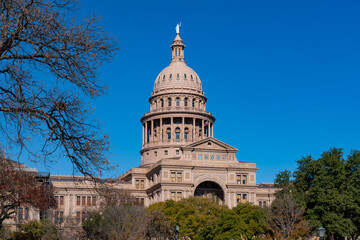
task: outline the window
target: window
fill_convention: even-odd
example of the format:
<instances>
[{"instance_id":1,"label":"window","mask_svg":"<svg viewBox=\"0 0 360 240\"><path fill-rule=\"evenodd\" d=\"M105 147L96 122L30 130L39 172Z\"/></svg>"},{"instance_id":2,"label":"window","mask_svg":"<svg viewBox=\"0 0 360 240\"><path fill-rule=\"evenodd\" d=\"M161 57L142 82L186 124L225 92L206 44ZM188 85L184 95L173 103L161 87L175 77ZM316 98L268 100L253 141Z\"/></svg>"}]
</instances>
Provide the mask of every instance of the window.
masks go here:
<instances>
[{"instance_id":1,"label":"window","mask_svg":"<svg viewBox=\"0 0 360 240\"><path fill-rule=\"evenodd\" d=\"M208 160L209 158L209 156L207 155L205 155L205 160Z\"/></svg>"},{"instance_id":2,"label":"window","mask_svg":"<svg viewBox=\"0 0 360 240\"><path fill-rule=\"evenodd\" d=\"M96 206L97 202L97 200L96 196L93 196L92 199L92 206Z\"/></svg>"},{"instance_id":3,"label":"window","mask_svg":"<svg viewBox=\"0 0 360 240\"><path fill-rule=\"evenodd\" d=\"M170 199L174 201L180 201L182 198L182 192L174 192L176 191L170 193Z\"/></svg>"},{"instance_id":4,"label":"window","mask_svg":"<svg viewBox=\"0 0 360 240\"><path fill-rule=\"evenodd\" d=\"M185 73L184 76L185 80L187 77Z\"/></svg>"},{"instance_id":5,"label":"window","mask_svg":"<svg viewBox=\"0 0 360 240\"><path fill-rule=\"evenodd\" d=\"M180 98L178 96L176 99L176 106L178 106L179 108L180 104Z\"/></svg>"},{"instance_id":6,"label":"window","mask_svg":"<svg viewBox=\"0 0 360 240\"><path fill-rule=\"evenodd\" d=\"M169 78L171 79L172 78L172 74L170 74Z\"/></svg>"},{"instance_id":7,"label":"window","mask_svg":"<svg viewBox=\"0 0 360 240\"><path fill-rule=\"evenodd\" d=\"M86 219L87 217L87 212L83 212L85 211L81 212L82 218L81 219L83 223Z\"/></svg>"},{"instance_id":8,"label":"window","mask_svg":"<svg viewBox=\"0 0 360 240\"><path fill-rule=\"evenodd\" d=\"M214 160L214 156L212 154L210 158L212 160Z\"/></svg>"},{"instance_id":9,"label":"window","mask_svg":"<svg viewBox=\"0 0 360 240\"><path fill-rule=\"evenodd\" d=\"M191 80L193 80L193 75L191 75Z\"/></svg>"},{"instance_id":10,"label":"window","mask_svg":"<svg viewBox=\"0 0 360 240\"><path fill-rule=\"evenodd\" d=\"M81 214L82 213L78 212L76 214L76 219L79 224L81 221Z\"/></svg>"},{"instance_id":11,"label":"window","mask_svg":"<svg viewBox=\"0 0 360 240\"><path fill-rule=\"evenodd\" d=\"M56 211L55 214L55 224L59 224L63 223L64 219L64 212L62 211L58 212L60 211Z\"/></svg>"},{"instance_id":12,"label":"window","mask_svg":"<svg viewBox=\"0 0 360 240\"><path fill-rule=\"evenodd\" d=\"M202 160L200 159L202 159L202 155L199 154L198 157L198 159Z\"/></svg>"},{"instance_id":13,"label":"window","mask_svg":"<svg viewBox=\"0 0 360 240\"><path fill-rule=\"evenodd\" d=\"M170 175L171 177L171 182L182 182L182 172L178 172L172 171Z\"/></svg>"},{"instance_id":14,"label":"window","mask_svg":"<svg viewBox=\"0 0 360 240\"><path fill-rule=\"evenodd\" d=\"M241 174L237 175L237 184L239 184L246 185L247 183L247 175L243 174L239 175Z\"/></svg>"},{"instance_id":15,"label":"window","mask_svg":"<svg viewBox=\"0 0 360 240\"><path fill-rule=\"evenodd\" d=\"M77 206L80 206L81 204L81 197L79 196L77 196Z\"/></svg>"},{"instance_id":16,"label":"window","mask_svg":"<svg viewBox=\"0 0 360 240\"><path fill-rule=\"evenodd\" d=\"M171 140L171 130L169 127L167 130L168 140Z\"/></svg>"},{"instance_id":17,"label":"window","mask_svg":"<svg viewBox=\"0 0 360 240\"><path fill-rule=\"evenodd\" d=\"M164 100L162 99L160 100L161 104L161 107L164 107Z\"/></svg>"},{"instance_id":18,"label":"window","mask_svg":"<svg viewBox=\"0 0 360 240\"><path fill-rule=\"evenodd\" d=\"M192 102L192 106L194 109L195 105L195 99L193 99Z\"/></svg>"},{"instance_id":19,"label":"window","mask_svg":"<svg viewBox=\"0 0 360 240\"><path fill-rule=\"evenodd\" d=\"M179 150L176 150L176 155L179 155Z\"/></svg>"},{"instance_id":20,"label":"window","mask_svg":"<svg viewBox=\"0 0 360 240\"><path fill-rule=\"evenodd\" d=\"M86 197L84 196L82 196L82 205L85 206L86 204Z\"/></svg>"},{"instance_id":21,"label":"window","mask_svg":"<svg viewBox=\"0 0 360 240\"><path fill-rule=\"evenodd\" d=\"M60 196L60 204L61 206L64 205L64 196Z\"/></svg>"},{"instance_id":22,"label":"window","mask_svg":"<svg viewBox=\"0 0 360 240\"><path fill-rule=\"evenodd\" d=\"M18 211L18 220L23 220L23 208L19 208Z\"/></svg>"},{"instance_id":23,"label":"window","mask_svg":"<svg viewBox=\"0 0 360 240\"><path fill-rule=\"evenodd\" d=\"M87 198L87 206L91 206L91 197L89 195Z\"/></svg>"},{"instance_id":24,"label":"window","mask_svg":"<svg viewBox=\"0 0 360 240\"><path fill-rule=\"evenodd\" d=\"M168 150L165 150L164 153L164 155L168 155Z\"/></svg>"},{"instance_id":25,"label":"window","mask_svg":"<svg viewBox=\"0 0 360 240\"><path fill-rule=\"evenodd\" d=\"M141 180L137 179L135 182L135 185L136 189L145 189L145 180L143 179L139 179Z\"/></svg>"},{"instance_id":26,"label":"window","mask_svg":"<svg viewBox=\"0 0 360 240\"><path fill-rule=\"evenodd\" d=\"M157 156L157 151L154 151L154 155Z\"/></svg>"},{"instance_id":27,"label":"window","mask_svg":"<svg viewBox=\"0 0 360 240\"><path fill-rule=\"evenodd\" d=\"M165 75L163 75L163 80L165 80Z\"/></svg>"},{"instance_id":28,"label":"window","mask_svg":"<svg viewBox=\"0 0 360 240\"><path fill-rule=\"evenodd\" d=\"M172 102L171 98L168 98L168 106L170 107L172 103Z\"/></svg>"},{"instance_id":29,"label":"window","mask_svg":"<svg viewBox=\"0 0 360 240\"><path fill-rule=\"evenodd\" d=\"M136 203L139 205L143 206L144 204L144 198L136 198Z\"/></svg>"},{"instance_id":30,"label":"window","mask_svg":"<svg viewBox=\"0 0 360 240\"><path fill-rule=\"evenodd\" d=\"M244 203L248 202L247 201L247 194L237 194L237 201L236 199L237 203L237 204Z\"/></svg>"},{"instance_id":31,"label":"window","mask_svg":"<svg viewBox=\"0 0 360 240\"><path fill-rule=\"evenodd\" d=\"M220 160L220 156L217 156L216 159L219 160Z\"/></svg>"},{"instance_id":32,"label":"window","mask_svg":"<svg viewBox=\"0 0 360 240\"><path fill-rule=\"evenodd\" d=\"M199 101L198 106L199 110L201 107L201 101Z\"/></svg>"},{"instance_id":33,"label":"window","mask_svg":"<svg viewBox=\"0 0 360 240\"><path fill-rule=\"evenodd\" d=\"M179 73L177 73L177 78L179 78Z\"/></svg>"},{"instance_id":34,"label":"window","mask_svg":"<svg viewBox=\"0 0 360 240\"><path fill-rule=\"evenodd\" d=\"M27 220L29 219L29 208L25 208L25 210L24 219Z\"/></svg>"},{"instance_id":35,"label":"window","mask_svg":"<svg viewBox=\"0 0 360 240\"><path fill-rule=\"evenodd\" d=\"M185 98L184 101L184 106L188 106L188 98Z\"/></svg>"},{"instance_id":36,"label":"window","mask_svg":"<svg viewBox=\"0 0 360 240\"><path fill-rule=\"evenodd\" d=\"M187 128L185 128L184 133L184 139L187 140L188 139L189 129Z\"/></svg>"},{"instance_id":37,"label":"window","mask_svg":"<svg viewBox=\"0 0 360 240\"><path fill-rule=\"evenodd\" d=\"M179 142L180 140L180 128L176 128L175 131L176 137L176 141Z\"/></svg>"}]
</instances>

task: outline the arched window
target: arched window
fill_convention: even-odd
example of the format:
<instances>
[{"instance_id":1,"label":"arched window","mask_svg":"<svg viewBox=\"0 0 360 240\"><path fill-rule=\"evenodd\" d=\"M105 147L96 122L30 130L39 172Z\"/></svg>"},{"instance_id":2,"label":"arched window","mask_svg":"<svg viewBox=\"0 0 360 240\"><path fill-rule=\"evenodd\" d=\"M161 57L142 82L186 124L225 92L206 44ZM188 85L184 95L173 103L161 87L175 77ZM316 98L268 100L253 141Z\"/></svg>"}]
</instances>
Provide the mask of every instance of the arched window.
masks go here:
<instances>
[{"instance_id":1,"label":"arched window","mask_svg":"<svg viewBox=\"0 0 360 240\"><path fill-rule=\"evenodd\" d=\"M176 128L175 131L176 141L179 142L180 140L180 128Z\"/></svg>"},{"instance_id":2,"label":"arched window","mask_svg":"<svg viewBox=\"0 0 360 240\"><path fill-rule=\"evenodd\" d=\"M184 76L185 80L187 77L185 73Z\"/></svg>"},{"instance_id":3,"label":"arched window","mask_svg":"<svg viewBox=\"0 0 360 240\"><path fill-rule=\"evenodd\" d=\"M162 109L164 106L164 100L162 99L160 101Z\"/></svg>"},{"instance_id":4,"label":"arched window","mask_svg":"<svg viewBox=\"0 0 360 240\"><path fill-rule=\"evenodd\" d=\"M192 102L192 106L194 109L195 105L195 99L193 99Z\"/></svg>"},{"instance_id":5,"label":"arched window","mask_svg":"<svg viewBox=\"0 0 360 240\"><path fill-rule=\"evenodd\" d=\"M171 98L168 98L168 106L170 107L172 103L172 102Z\"/></svg>"},{"instance_id":6,"label":"arched window","mask_svg":"<svg viewBox=\"0 0 360 240\"><path fill-rule=\"evenodd\" d=\"M176 106L179 107L180 105L180 98L178 96L176 99Z\"/></svg>"},{"instance_id":7,"label":"arched window","mask_svg":"<svg viewBox=\"0 0 360 240\"><path fill-rule=\"evenodd\" d=\"M184 106L188 106L188 98L185 98L184 101Z\"/></svg>"},{"instance_id":8,"label":"arched window","mask_svg":"<svg viewBox=\"0 0 360 240\"><path fill-rule=\"evenodd\" d=\"M190 129L186 128L184 130L184 136L185 142L188 138L189 130Z\"/></svg>"},{"instance_id":9,"label":"arched window","mask_svg":"<svg viewBox=\"0 0 360 240\"><path fill-rule=\"evenodd\" d=\"M177 73L177 78L179 78L179 73Z\"/></svg>"},{"instance_id":10,"label":"arched window","mask_svg":"<svg viewBox=\"0 0 360 240\"><path fill-rule=\"evenodd\" d=\"M170 80L172 78L172 74L170 74L169 76Z\"/></svg>"},{"instance_id":11,"label":"arched window","mask_svg":"<svg viewBox=\"0 0 360 240\"><path fill-rule=\"evenodd\" d=\"M168 139L170 142L171 138L171 128L167 128L167 133Z\"/></svg>"},{"instance_id":12,"label":"arched window","mask_svg":"<svg viewBox=\"0 0 360 240\"><path fill-rule=\"evenodd\" d=\"M201 101L199 101L198 107L200 110L201 106Z\"/></svg>"},{"instance_id":13,"label":"arched window","mask_svg":"<svg viewBox=\"0 0 360 240\"><path fill-rule=\"evenodd\" d=\"M165 80L165 75L163 75L163 80Z\"/></svg>"}]
</instances>

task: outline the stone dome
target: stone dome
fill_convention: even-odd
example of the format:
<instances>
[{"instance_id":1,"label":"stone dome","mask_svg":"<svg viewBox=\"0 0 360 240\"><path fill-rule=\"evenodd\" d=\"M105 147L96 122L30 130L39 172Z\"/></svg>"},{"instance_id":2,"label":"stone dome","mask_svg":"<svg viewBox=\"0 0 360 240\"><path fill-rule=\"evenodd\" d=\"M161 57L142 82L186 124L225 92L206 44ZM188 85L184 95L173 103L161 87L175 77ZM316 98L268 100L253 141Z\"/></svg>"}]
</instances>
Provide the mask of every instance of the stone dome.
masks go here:
<instances>
[{"instance_id":1,"label":"stone dome","mask_svg":"<svg viewBox=\"0 0 360 240\"><path fill-rule=\"evenodd\" d=\"M194 70L187 66L185 62L171 62L169 66L162 70L155 80L154 89L154 93L164 90L171 89L187 89L191 91L194 91L202 93L202 87L201 82L199 77Z\"/></svg>"},{"instance_id":2,"label":"stone dome","mask_svg":"<svg viewBox=\"0 0 360 240\"><path fill-rule=\"evenodd\" d=\"M178 90L190 92L203 95L202 88L201 80L194 70L187 66L184 57L184 50L185 46L178 33L171 46L172 50L172 59L169 66L162 70L157 77L155 81L153 95L164 93L173 90Z\"/></svg>"}]
</instances>

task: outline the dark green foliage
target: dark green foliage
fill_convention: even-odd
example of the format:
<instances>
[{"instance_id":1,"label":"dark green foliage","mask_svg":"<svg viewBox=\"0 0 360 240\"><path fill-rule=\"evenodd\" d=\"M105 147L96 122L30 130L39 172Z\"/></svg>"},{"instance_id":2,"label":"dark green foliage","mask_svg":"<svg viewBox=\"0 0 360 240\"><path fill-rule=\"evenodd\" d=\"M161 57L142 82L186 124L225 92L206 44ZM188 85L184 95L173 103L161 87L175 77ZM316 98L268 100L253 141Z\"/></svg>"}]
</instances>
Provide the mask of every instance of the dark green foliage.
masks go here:
<instances>
[{"instance_id":1,"label":"dark green foliage","mask_svg":"<svg viewBox=\"0 0 360 240\"><path fill-rule=\"evenodd\" d=\"M327 235L335 239L341 239L345 237L357 237L360 231L360 152L355 150L344 160L343 153L342 149L333 148L323 153L319 159L315 159L310 156L305 157L298 161L298 169L293 173L294 180L289 182L293 189L292 193L298 204L305 209L305 216L310 222L313 228L319 227L321 225L325 227Z\"/></svg>"},{"instance_id":2,"label":"dark green foliage","mask_svg":"<svg viewBox=\"0 0 360 240\"><path fill-rule=\"evenodd\" d=\"M43 220L39 221L31 221L21 226L20 231L13 232L12 235L11 239L14 240L59 240L58 236L56 226L51 223L50 221L46 220Z\"/></svg>"},{"instance_id":3,"label":"dark green foliage","mask_svg":"<svg viewBox=\"0 0 360 240\"><path fill-rule=\"evenodd\" d=\"M192 239L256 239L265 233L265 218L264 211L256 206L249 204L241 204L230 210L226 206L217 204L208 199L197 197L192 197L176 202L171 200L154 204L147 209L151 212L160 211L167 218L162 220L172 226L179 225L180 229L180 236Z\"/></svg>"}]
</instances>

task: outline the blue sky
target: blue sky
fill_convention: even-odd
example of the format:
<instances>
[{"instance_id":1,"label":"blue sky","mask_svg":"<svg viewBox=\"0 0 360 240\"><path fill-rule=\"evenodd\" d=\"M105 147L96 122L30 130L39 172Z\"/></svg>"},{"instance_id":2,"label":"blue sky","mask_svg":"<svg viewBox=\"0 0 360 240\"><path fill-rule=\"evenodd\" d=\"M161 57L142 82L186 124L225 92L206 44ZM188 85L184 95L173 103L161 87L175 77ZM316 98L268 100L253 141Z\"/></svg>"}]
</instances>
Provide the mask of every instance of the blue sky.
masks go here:
<instances>
[{"instance_id":1,"label":"blue sky","mask_svg":"<svg viewBox=\"0 0 360 240\"><path fill-rule=\"evenodd\" d=\"M148 100L157 74L168 65L171 57L170 46L175 36L175 23L182 22L180 32L186 46L185 59L188 65L196 71L201 78L205 95L208 99L207 108L216 118L214 133L216 138L239 149L237 156L238 160L258 163L257 182L272 182L278 172L285 169L294 170L297 162L302 156L311 155L318 158L322 152L334 147L343 148L347 155L351 149L359 149L360 123L359 103L360 73L360 1L280 1L257 0L249 1L106 1L86 0L81 3L79 16L94 13L102 17L103 28L118 39L119 50L111 63L104 64L100 69L100 81L109 87L108 94L93 101L96 117L102 122L105 133L109 134L112 148L111 162L120 166L111 176L119 175L140 164L141 130L140 117L149 110ZM72 174L72 166L62 161L47 169L53 174ZM43 170L39 164L37 168Z\"/></svg>"}]
</instances>

